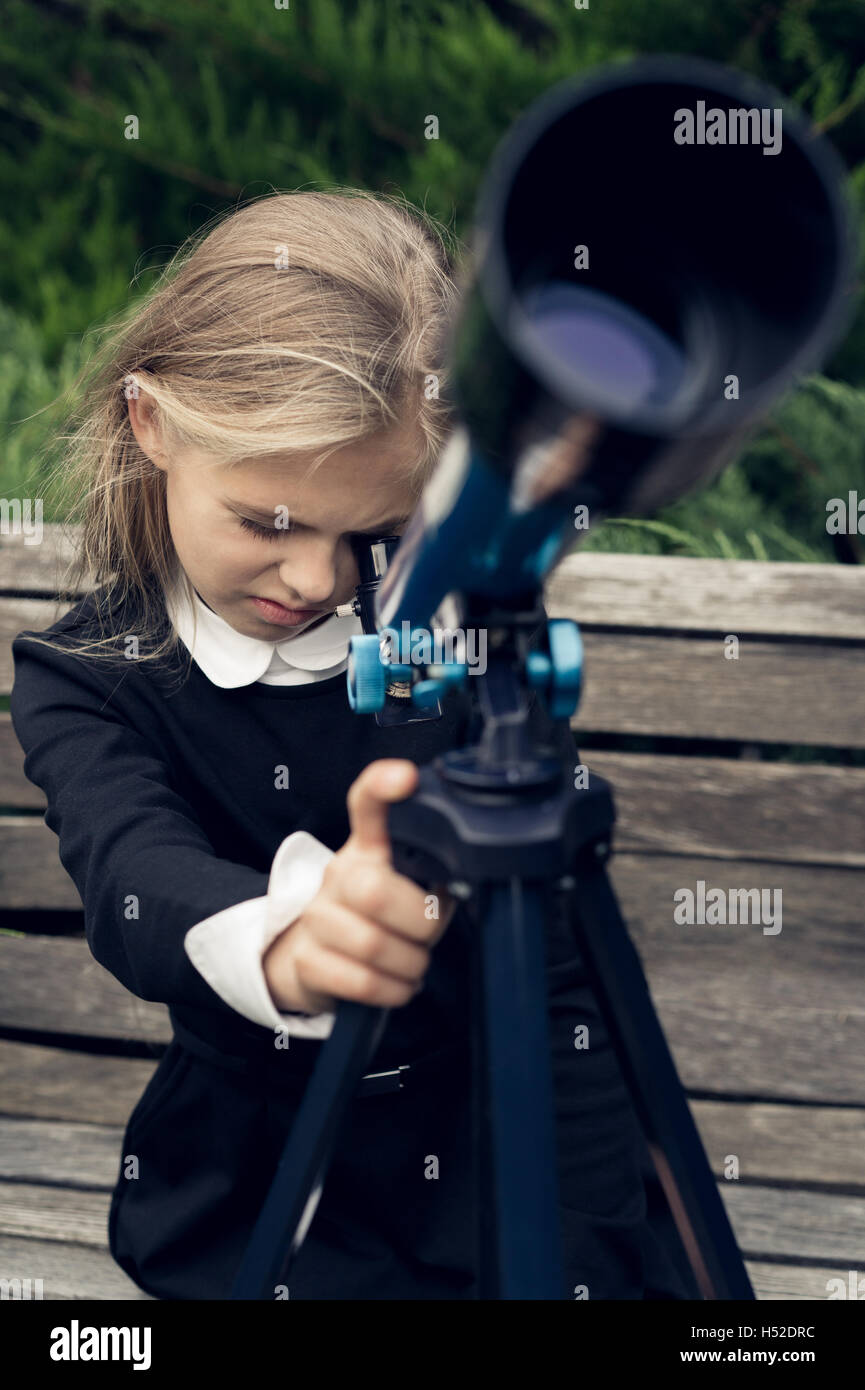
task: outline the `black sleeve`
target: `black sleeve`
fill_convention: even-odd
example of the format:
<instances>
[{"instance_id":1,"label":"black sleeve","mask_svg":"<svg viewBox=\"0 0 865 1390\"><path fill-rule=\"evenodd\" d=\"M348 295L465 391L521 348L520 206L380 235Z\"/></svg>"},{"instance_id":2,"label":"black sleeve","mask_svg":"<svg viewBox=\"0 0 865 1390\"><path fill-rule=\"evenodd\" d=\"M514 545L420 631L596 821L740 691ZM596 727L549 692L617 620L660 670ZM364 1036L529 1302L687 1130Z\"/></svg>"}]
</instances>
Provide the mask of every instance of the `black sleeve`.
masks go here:
<instances>
[{"instance_id":1,"label":"black sleeve","mask_svg":"<svg viewBox=\"0 0 865 1390\"><path fill-rule=\"evenodd\" d=\"M193 810L176 790L166 760L154 741L131 726L110 696L119 676L94 671L95 663L24 640L21 633L13 643L15 675L11 701L12 723L25 755L24 773L47 797L46 825L59 836L59 856L83 900L86 939L95 958L134 994L145 1000L215 1009L238 1017L197 971L184 950L184 935L193 925L225 907L267 894L268 875L217 856Z\"/></svg>"}]
</instances>

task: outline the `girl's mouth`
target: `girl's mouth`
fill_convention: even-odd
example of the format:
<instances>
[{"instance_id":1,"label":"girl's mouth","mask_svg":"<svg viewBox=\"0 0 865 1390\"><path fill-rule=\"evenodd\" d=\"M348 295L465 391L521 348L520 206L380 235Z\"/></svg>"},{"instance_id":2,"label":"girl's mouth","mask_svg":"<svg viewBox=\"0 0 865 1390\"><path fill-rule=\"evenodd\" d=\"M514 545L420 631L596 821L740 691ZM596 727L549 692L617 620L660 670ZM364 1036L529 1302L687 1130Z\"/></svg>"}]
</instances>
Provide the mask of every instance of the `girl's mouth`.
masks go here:
<instances>
[{"instance_id":1,"label":"girl's mouth","mask_svg":"<svg viewBox=\"0 0 865 1390\"><path fill-rule=\"evenodd\" d=\"M296 626L315 618L319 618L329 615L332 610L310 609L291 609L272 600L251 596L260 614L269 622L286 627Z\"/></svg>"}]
</instances>

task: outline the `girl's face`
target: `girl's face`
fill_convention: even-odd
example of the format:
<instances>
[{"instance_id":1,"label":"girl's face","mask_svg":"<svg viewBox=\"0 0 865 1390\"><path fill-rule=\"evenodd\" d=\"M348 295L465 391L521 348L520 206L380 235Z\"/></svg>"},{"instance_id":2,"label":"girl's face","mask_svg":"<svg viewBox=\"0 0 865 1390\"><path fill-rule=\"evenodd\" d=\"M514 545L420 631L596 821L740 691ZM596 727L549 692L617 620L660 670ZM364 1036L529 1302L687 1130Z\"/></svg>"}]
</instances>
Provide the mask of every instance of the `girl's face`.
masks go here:
<instances>
[{"instance_id":1,"label":"girl's face","mask_svg":"<svg viewBox=\"0 0 865 1390\"><path fill-rule=\"evenodd\" d=\"M132 429L143 450L167 475L167 512L172 539L179 562L199 596L237 632L263 640L282 640L324 622L337 606L353 598L359 578L350 540L353 534L399 532L414 509L421 489L407 478L420 441L418 431L403 429L337 449L310 477L305 477L313 455L299 453L242 462L231 467L216 465L199 451L191 449L168 461L160 450L143 396L128 401Z\"/></svg>"}]
</instances>

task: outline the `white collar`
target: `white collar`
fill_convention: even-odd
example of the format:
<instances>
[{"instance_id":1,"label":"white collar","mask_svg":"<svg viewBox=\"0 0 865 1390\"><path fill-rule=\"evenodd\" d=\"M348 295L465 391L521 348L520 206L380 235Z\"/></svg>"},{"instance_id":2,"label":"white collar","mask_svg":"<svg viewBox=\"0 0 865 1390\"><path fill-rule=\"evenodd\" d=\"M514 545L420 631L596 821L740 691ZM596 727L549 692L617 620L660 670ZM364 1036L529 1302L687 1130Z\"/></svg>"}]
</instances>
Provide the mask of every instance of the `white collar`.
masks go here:
<instances>
[{"instance_id":1,"label":"white collar","mask_svg":"<svg viewBox=\"0 0 865 1390\"><path fill-rule=\"evenodd\" d=\"M363 633L362 624L357 616L342 617L332 616L313 629L276 641L255 638L239 633L203 602L195 590L190 605L186 584L179 578L166 592L166 608L171 622L196 663L211 682L221 688L236 688L263 680L267 683L285 684L325 678L337 674L347 666L349 637Z\"/></svg>"}]
</instances>

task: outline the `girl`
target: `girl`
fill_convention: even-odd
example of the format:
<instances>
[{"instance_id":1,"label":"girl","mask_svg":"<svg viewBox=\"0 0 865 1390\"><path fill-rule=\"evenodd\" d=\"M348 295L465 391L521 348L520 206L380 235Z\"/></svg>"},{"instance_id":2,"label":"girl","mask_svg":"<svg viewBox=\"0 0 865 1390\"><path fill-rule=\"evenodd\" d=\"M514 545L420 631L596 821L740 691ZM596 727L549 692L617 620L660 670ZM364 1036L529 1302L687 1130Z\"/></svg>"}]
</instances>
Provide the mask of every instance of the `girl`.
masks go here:
<instances>
[{"instance_id":1,"label":"girl","mask_svg":"<svg viewBox=\"0 0 865 1390\"><path fill-rule=\"evenodd\" d=\"M464 1299L476 1294L470 1057L468 919L443 892L438 920L428 921L423 891L390 867L386 806L414 790L418 766L459 742L468 713L465 695L449 694L442 719L387 729L350 711L345 686L348 641L360 621L333 614L358 583L351 538L397 530L411 513L448 429L441 344L456 293L440 228L399 199L344 190L269 195L227 215L186 242L153 292L130 312L96 356L68 453L69 492L81 501L79 570L66 589L97 587L48 630L16 637L12 715L29 778L44 791L61 859L82 897L87 942L95 958L138 997L167 1004L174 1036L127 1123L108 1223L111 1254L142 1290L161 1299L226 1299L338 998L390 1008L387 1027L351 1109L287 1292L292 1299ZM665 1247L642 1139L566 924L548 924L547 955L565 1280L561 1296L627 1299L687 1296ZM535 701L535 725L569 761L579 760L566 721L550 721ZM592 1048L575 1050L574 1029L588 1022Z\"/></svg>"}]
</instances>

